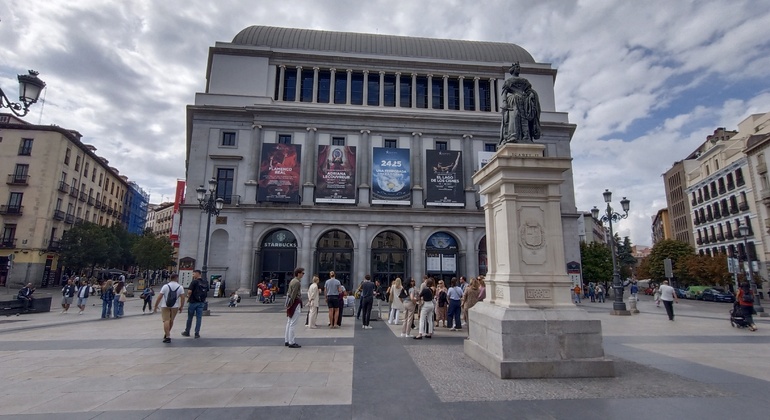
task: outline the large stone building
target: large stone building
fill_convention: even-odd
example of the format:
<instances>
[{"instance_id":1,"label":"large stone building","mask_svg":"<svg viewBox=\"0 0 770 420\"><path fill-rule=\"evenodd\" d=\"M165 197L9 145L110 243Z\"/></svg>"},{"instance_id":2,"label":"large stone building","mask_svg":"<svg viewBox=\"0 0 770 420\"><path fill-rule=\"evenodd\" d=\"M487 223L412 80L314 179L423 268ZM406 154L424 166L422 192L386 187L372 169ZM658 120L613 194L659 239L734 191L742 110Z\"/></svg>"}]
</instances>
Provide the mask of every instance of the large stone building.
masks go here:
<instances>
[{"instance_id":1,"label":"large stone building","mask_svg":"<svg viewBox=\"0 0 770 420\"><path fill-rule=\"evenodd\" d=\"M473 276L486 271L485 220L478 194L470 176L495 152L500 136L500 90L512 61L521 62L521 75L529 80L539 95L543 143L549 156L570 157L570 140L575 130L566 113L556 111L554 96L555 70L549 64L537 63L527 51L514 44L449 40L252 26L240 31L231 42L218 42L209 52L205 89L187 109L187 197L182 210L180 257L192 257L202 266L207 217L198 210L195 189L213 177L217 184L216 194L226 202L220 215L212 219L209 274L225 276L228 287L253 290L258 279L274 278L283 287L297 265L307 269L303 287L316 272L324 280L332 270L347 288L355 287L367 273L387 283L398 277L420 280L425 273L438 277ZM567 261L580 261L572 173L564 173L561 206Z\"/></svg>"},{"instance_id":2,"label":"large stone building","mask_svg":"<svg viewBox=\"0 0 770 420\"><path fill-rule=\"evenodd\" d=\"M685 191L687 184L687 174L699 166L694 159L696 155L691 155L686 159L675 162L671 168L663 174L665 191L667 203L667 208L669 228L672 239L687 243L694 247L696 246L696 241L693 235L693 220L691 203Z\"/></svg>"},{"instance_id":3,"label":"large stone building","mask_svg":"<svg viewBox=\"0 0 770 420\"><path fill-rule=\"evenodd\" d=\"M0 118L0 166L8 171L6 182L0 184L0 255L0 285L7 281L13 287L29 282L44 287L61 277L61 268L58 263L59 242L64 232L80 220L105 225L121 224L124 213L124 200L128 186L127 179L105 159L96 155L96 148L82 142L79 132L51 125L33 125L4 113ZM10 254L14 262L8 271Z\"/></svg>"},{"instance_id":4,"label":"large stone building","mask_svg":"<svg viewBox=\"0 0 770 420\"><path fill-rule=\"evenodd\" d=\"M770 162L770 112L762 114L755 114L748 117L739 124L739 136L745 137L746 145L745 151L749 168L749 178L752 185L753 195L748 198L753 204L756 214L756 225L758 229L753 232L761 242L763 246L755 250L760 254L755 257L758 262L756 269L761 278L766 282L770 273L768 273L768 261L770 261L770 180L767 169Z\"/></svg>"},{"instance_id":5,"label":"large stone building","mask_svg":"<svg viewBox=\"0 0 770 420\"><path fill-rule=\"evenodd\" d=\"M674 239L671 230L672 224L670 220L668 209L666 208L658 211L652 219L652 243L653 245L663 240Z\"/></svg>"}]
</instances>

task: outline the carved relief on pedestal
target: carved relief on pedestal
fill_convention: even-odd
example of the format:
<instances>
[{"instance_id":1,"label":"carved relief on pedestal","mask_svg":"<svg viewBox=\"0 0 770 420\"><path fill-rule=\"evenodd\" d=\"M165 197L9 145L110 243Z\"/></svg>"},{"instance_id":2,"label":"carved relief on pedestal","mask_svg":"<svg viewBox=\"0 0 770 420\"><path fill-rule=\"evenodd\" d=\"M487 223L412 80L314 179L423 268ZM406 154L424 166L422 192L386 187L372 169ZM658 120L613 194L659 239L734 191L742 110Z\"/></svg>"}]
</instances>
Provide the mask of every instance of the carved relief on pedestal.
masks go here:
<instances>
[{"instance_id":1,"label":"carved relief on pedestal","mask_svg":"<svg viewBox=\"0 0 770 420\"><path fill-rule=\"evenodd\" d=\"M504 298L504 294L502 288L498 287L496 287L495 290L495 298L498 299L502 299Z\"/></svg>"},{"instance_id":2,"label":"carved relief on pedestal","mask_svg":"<svg viewBox=\"0 0 770 420\"><path fill-rule=\"evenodd\" d=\"M545 247L544 230L542 226L537 220L530 219L523 222L519 230L520 243L526 248L533 250L537 250Z\"/></svg>"},{"instance_id":3,"label":"carved relief on pedestal","mask_svg":"<svg viewBox=\"0 0 770 420\"><path fill-rule=\"evenodd\" d=\"M552 296L551 289L547 288L525 288L525 298L528 300L551 300Z\"/></svg>"}]
</instances>

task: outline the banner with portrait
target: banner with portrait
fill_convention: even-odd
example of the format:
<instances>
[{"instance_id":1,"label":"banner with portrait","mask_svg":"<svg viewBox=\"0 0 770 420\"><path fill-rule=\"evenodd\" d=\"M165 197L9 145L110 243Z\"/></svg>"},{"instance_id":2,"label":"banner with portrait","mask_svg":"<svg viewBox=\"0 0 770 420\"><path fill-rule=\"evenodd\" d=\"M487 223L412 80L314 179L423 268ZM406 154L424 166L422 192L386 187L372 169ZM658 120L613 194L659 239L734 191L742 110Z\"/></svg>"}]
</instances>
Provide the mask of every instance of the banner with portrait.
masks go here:
<instances>
[{"instance_id":1,"label":"banner with portrait","mask_svg":"<svg viewBox=\"0 0 770 420\"><path fill-rule=\"evenodd\" d=\"M355 204L356 200L356 148L352 146L320 145L318 149L318 158L316 170L316 180L315 203L332 203Z\"/></svg>"},{"instance_id":2,"label":"banner with portrait","mask_svg":"<svg viewBox=\"0 0 770 420\"><path fill-rule=\"evenodd\" d=\"M426 206L465 207L465 199L463 173L462 155L460 151L438 150L427 150L426 159L427 186L426 199Z\"/></svg>"},{"instance_id":3,"label":"banner with portrait","mask_svg":"<svg viewBox=\"0 0 770 420\"><path fill-rule=\"evenodd\" d=\"M411 205L411 185L410 150L397 148L383 148L373 147L372 174L372 204L384 204L407 205Z\"/></svg>"},{"instance_id":4,"label":"banner with portrait","mask_svg":"<svg viewBox=\"0 0 770 420\"><path fill-rule=\"evenodd\" d=\"M262 150L257 198L258 202L299 202L301 162L301 145L287 144L263 143Z\"/></svg>"}]
</instances>

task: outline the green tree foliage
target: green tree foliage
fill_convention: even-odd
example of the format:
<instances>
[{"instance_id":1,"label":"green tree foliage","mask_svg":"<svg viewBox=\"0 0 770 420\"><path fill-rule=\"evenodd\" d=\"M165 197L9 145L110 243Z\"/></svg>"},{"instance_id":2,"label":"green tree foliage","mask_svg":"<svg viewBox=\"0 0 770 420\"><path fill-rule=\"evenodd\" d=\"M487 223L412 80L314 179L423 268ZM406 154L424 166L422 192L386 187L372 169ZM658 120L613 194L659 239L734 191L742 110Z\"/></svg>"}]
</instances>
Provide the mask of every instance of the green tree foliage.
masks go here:
<instances>
[{"instance_id":1,"label":"green tree foliage","mask_svg":"<svg viewBox=\"0 0 770 420\"><path fill-rule=\"evenodd\" d=\"M87 267L103 266L107 263L114 251L112 248L116 240L107 227L88 222L82 222L74 225L73 228L65 232L62 237L61 244L61 248L59 252L60 260L62 264L77 271Z\"/></svg>"},{"instance_id":2,"label":"green tree foliage","mask_svg":"<svg viewBox=\"0 0 770 420\"><path fill-rule=\"evenodd\" d=\"M132 253L135 260L140 269L159 269L164 268L172 264L174 249L168 238L155 236L152 232L145 231L144 235L136 239L132 248Z\"/></svg>"},{"instance_id":3,"label":"green tree foliage","mask_svg":"<svg viewBox=\"0 0 770 420\"><path fill-rule=\"evenodd\" d=\"M137 239L137 235L131 234L122 225L116 224L109 228L113 240L110 249L110 254L108 258L108 266L124 269L135 264L135 260L132 251L133 246Z\"/></svg>"},{"instance_id":4,"label":"green tree foliage","mask_svg":"<svg viewBox=\"0 0 770 420\"><path fill-rule=\"evenodd\" d=\"M647 260L649 276L651 279L659 282L665 280L664 259L669 258L672 260L674 275L678 284L687 284L693 281L692 277L685 262L687 258L694 255L695 251L693 247L687 243L674 240L663 240L654 245Z\"/></svg>"},{"instance_id":5,"label":"green tree foliage","mask_svg":"<svg viewBox=\"0 0 770 420\"><path fill-rule=\"evenodd\" d=\"M615 234L615 239L617 254L617 261L619 268L621 279L626 279L631 277L634 272L637 265L637 259L633 256L632 249L632 245L628 236L625 237L621 243L619 235Z\"/></svg>"},{"instance_id":6,"label":"green tree foliage","mask_svg":"<svg viewBox=\"0 0 770 420\"><path fill-rule=\"evenodd\" d=\"M580 243L583 280L584 283L597 282L612 281L612 256L609 247L599 243L593 242L589 244Z\"/></svg>"},{"instance_id":7,"label":"green tree foliage","mask_svg":"<svg viewBox=\"0 0 770 420\"><path fill-rule=\"evenodd\" d=\"M714 256L693 254L684 258L684 263L689 273L691 285L714 285L727 286L732 283L732 277L728 270L727 261L727 257L723 255L718 255Z\"/></svg>"}]
</instances>

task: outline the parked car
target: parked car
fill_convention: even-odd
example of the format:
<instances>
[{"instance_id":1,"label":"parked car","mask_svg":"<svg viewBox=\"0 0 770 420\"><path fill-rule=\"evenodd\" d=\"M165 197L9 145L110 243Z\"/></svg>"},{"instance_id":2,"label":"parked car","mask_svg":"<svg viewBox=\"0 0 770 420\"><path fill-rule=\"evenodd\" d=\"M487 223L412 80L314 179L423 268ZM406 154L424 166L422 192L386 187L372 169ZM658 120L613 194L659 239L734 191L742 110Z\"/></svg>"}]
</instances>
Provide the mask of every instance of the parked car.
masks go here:
<instances>
[{"instance_id":1,"label":"parked car","mask_svg":"<svg viewBox=\"0 0 770 420\"><path fill-rule=\"evenodd\" d=\"M684 289L680 288L676 288L675 291L677 298L682 299L686 299L686 292Z\"/></svg>"},{"instance_id":2,"label":"parked car","mask_svg":"<svg viewBox=\"0 0 770 420\"><path fill-rule=\"evenodd\" d=\"M731 293L711 288L704 290L701 294L702 300L707 301L723 302L727 302L731 303L735 301L735 296Z\"/></svg>"},{"instance_id":3,"label":"parked car","mask_svg":"<svg viewBox=\"0 0 770 420\"><path fill-rule=\"evenodd\" d=\"M700 300L701 298L701 293L706 289L711 288L708 286L689 286L686 290L686 298L689 299L696 299Z\"/></svg>"}]
</instances>

